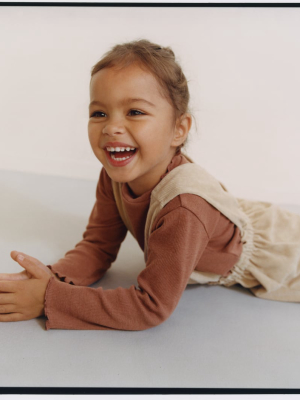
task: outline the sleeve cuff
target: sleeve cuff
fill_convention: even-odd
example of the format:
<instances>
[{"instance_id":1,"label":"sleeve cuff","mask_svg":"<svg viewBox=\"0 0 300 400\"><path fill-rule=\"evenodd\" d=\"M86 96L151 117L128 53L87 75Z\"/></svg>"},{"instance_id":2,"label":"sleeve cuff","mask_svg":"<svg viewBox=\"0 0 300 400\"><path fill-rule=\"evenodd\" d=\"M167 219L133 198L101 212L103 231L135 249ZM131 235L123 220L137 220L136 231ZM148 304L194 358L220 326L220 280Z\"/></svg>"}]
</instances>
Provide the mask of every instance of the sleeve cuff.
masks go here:
<instances>
[{"instance_id":1,"label":"sleeve cuff","mask_svg":"<svg viewBox=\"0 0 300 400\"><path fill-rule=\"evenodd\" d=\"M63 275L61 275L53 270L53 269L52 265L46 265L57 278L62 282L69 283L69 284L74 285L74 284L69 278L68 280L66 279L67 277Z\"/></svg>"}]
</instances>

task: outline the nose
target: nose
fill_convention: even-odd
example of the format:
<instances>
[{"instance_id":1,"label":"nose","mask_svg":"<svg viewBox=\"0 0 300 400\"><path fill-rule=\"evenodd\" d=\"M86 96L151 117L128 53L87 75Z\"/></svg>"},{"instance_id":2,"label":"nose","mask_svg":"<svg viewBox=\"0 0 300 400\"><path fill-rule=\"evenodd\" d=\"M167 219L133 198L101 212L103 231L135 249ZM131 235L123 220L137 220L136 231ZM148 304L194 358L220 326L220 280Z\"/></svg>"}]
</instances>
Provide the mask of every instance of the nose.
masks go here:
<instances>
[{"instance_id":1,"label":"nose","mask_svg":"<svg viewBox=\"0 0 300 400\"><path fill-rule=\"evenodd\" d=\"M121 119L117 120L116 119L112 119L108 121L107 122L103 128L102 133L108 135L108 136L112 136L125 133L125 127L123 122Z\"/></svg>"}]
</instances>

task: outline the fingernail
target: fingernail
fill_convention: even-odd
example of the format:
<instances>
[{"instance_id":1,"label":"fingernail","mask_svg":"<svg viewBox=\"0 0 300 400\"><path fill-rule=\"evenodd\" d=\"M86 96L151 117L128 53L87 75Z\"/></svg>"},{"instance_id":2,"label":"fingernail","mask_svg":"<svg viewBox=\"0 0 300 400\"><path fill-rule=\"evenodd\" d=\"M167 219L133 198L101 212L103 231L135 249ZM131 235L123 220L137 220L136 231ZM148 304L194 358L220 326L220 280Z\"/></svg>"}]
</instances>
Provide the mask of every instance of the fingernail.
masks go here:
<instances>
[{"instance_id":1,"label":"fingernail","mask_svg":"<svg viewBox=\"0 0 300 400\"><path fill-rule=\"evenodd\" d=\"M20 254L17 256L17 260L22 261L24 260L24 256Z\"/></svg>"}]
</instances>

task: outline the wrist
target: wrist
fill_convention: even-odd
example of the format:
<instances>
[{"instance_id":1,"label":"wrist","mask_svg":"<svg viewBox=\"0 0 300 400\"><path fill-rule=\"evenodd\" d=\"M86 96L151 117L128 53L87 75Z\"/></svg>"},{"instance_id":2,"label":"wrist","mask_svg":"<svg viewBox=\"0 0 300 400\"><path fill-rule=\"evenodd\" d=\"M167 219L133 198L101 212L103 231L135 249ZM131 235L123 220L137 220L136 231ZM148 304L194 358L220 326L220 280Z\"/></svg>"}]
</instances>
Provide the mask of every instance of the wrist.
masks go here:
<instances>
[{"instance_id":1,"label":"wrist","mask_svg":"<svg viewBox=\"0 0 300 400\"><path fill-rule=\"evenodd\" d=\"M61 281L61 279L57 276L58 275L54 273L52 269L52 266L50 265L46 265L49 270L50 270L51 274L51 276L55 278L56 280Z\"/></svg>"}]
</instances>

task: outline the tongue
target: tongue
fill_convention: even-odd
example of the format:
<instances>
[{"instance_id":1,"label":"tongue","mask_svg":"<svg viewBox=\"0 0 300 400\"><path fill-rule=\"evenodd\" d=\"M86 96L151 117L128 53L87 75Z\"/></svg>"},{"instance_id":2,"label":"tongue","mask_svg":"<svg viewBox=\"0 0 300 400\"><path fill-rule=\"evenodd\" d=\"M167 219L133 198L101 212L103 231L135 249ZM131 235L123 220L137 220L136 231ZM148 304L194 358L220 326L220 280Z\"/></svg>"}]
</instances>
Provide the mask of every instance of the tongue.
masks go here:
<instances>
[{"instance_id":1,"label":"tongue","mask_svg":"<svg viewBox=\"0 0 300 400\"><path fill-rule=\"evenodd\" d=\"M113 153L116 159L117 158L121 158L129 156L132 156L135 152L135 150L129 150L131 151L115 152Z\"/></svg>"}]
</instances>

